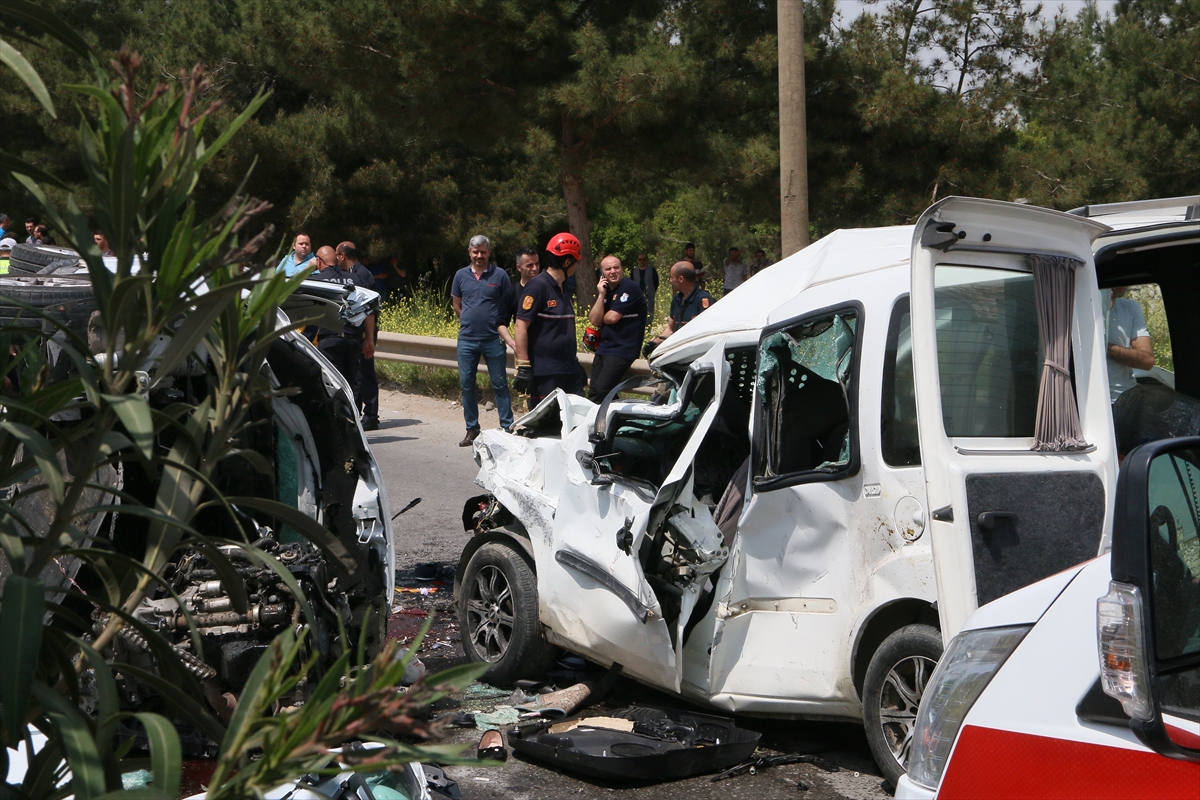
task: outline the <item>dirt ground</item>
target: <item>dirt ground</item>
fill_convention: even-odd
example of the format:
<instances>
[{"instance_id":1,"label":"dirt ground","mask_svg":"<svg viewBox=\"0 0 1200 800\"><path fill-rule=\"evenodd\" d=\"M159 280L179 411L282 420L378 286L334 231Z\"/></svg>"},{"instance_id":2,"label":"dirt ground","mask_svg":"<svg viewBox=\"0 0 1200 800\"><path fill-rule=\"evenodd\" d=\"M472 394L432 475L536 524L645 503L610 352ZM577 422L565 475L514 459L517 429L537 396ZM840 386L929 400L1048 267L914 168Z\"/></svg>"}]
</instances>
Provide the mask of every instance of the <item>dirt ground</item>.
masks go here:
<instances>
[{"instance_id":1,"label":"dirt ground","mask_svg":"<svg viewBox=\"0 0 1200 800\"><path fill-rule=\"evenodd\" d=\"M463 501L480 490L472 483L477 470L468 449L456 447L464 429L461 409L447 401L386 391L381 393L381 430L369 436L384 471L394 512L418 495L423 502L394 523L397 546L397 591L388 625L388 637L410 644L430 615L433 623L417 654L431 673L465 661L453 604L451 572L466 538L459 522ZM805 754L817 756L821 764L803 763L782 765L714 782L711 775L649 785L610 783L577 776L511 752L503 767L447 766L446 774L457 781L465 800L489 798L537 799L633 797L663 800L678 798L717 799L832 798L880 799L889 797L868 751L862 728L853 724L786 721L739 717L735 724L763 735L756 755ZM703 713L716 713L622 678L587 711L600 714L630 705L689 709ZM507 714L510 691L477 683L461 697L440 702L437 712L465 711L479 714L485 724L489 713ZM560 689L582 679L600 681L604 670L570 660L551 673L547 680ZM447 728L446 742L466 744L473 752L483 731L479 728ZM497 425L496 413L480 410L484 427Z\"/></svg>"}]
</instances>

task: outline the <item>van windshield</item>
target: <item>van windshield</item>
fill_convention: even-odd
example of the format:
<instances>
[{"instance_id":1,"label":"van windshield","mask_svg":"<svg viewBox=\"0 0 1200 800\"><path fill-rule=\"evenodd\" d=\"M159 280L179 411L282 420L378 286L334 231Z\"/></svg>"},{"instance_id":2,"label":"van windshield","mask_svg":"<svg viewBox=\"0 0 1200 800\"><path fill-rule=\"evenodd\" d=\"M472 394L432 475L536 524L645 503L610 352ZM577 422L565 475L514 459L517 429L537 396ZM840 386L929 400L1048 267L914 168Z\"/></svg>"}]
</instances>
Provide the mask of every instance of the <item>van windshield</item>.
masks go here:
<instances>
[{"instance_id":1,"label":"van windshield","mask_svg":"<svg viewBox=\"0 0 1200 800\"><path fill-rule=\"evenodd\" d=\"M1034 433L1040 372L1039 333L1032 273L1012 270L945 265L935 269L935 301L938 359L944 428L948 437L1032 437Z\"/></svg>"}]
</instances>

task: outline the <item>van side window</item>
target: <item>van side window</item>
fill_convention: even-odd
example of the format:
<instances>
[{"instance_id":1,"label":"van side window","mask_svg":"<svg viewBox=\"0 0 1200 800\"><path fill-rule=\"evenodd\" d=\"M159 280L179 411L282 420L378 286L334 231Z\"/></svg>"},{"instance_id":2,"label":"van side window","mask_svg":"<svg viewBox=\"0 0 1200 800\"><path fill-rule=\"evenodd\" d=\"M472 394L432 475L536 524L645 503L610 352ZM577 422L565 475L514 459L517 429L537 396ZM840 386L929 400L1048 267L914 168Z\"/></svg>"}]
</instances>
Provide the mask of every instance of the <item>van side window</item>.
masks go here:
<instances>
[{"instance_id":1,"label":"van side window","mask_svg":"<svg viewBox=\"0 0 1200 800\"><path fill-rule=\"evenodd\" d=\"M764 424L759 426L755 468L756 482L760 484L806 473L817 473L823 481L843 474L857 463L851 427L852 377L858 312L851 308L818 316L766 336L760 344L757 387Z\"/></svg>"},{"instance_id":2,"label":"van side window","mask_svg":"<svg viewBox=\"0 0 1200 800\"><path fill-rule=\"evenodd\" d=\"M897 301L893 308L889 325L885 349L882 386L880 435L882 456L886 464L895 467L908 467L921 465L912 359L909 297L905 296Z\"/></svg>"},{"instance_id":3,"label":"van side window","mask_svg":"<svg viewBox=\"0 0 1200 800\"><path fill-rule=\"evenodd\" d=\"M935 268L935 318L943 420L947 437L1033 437L1042 361L1032 273L1010 270L947 265Z\"/></svg>"}]
</instances>

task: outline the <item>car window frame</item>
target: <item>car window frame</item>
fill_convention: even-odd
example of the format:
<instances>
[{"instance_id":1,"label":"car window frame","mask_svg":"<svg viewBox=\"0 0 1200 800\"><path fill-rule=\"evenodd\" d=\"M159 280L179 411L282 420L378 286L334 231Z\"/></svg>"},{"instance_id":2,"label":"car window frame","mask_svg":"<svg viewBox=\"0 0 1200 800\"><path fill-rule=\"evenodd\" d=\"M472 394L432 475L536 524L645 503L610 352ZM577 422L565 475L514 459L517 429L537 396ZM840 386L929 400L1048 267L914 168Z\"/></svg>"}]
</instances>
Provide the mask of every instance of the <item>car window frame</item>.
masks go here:
<instances>
[{"instance_id":1,"label":"car window frame","mask_svg":"<svg viewBox=\"0 0 1200 800\"><path fill-rule=\"evenodd\" d=\"M752 417L753 432L751 446L751 481L755 492L764 492L806 484L839 481L857 475L861 468L861 447L859 431L860 410L859 405L862 353L865 326L867 322L864 304L857 300L850 300L810 311L787 320L764 327L759 338ZM758 370L761 363L761 344L767 337L781 331L821 318L851 312L855 316L854 342L849 373L849 385L846 398L848 407L849 460L846 465L834 471L812 469L772 476L758 475L758 467L766 444L764 438L773 427L767 417L770 412L763 401Z\"/></svg>"}]
</instances>

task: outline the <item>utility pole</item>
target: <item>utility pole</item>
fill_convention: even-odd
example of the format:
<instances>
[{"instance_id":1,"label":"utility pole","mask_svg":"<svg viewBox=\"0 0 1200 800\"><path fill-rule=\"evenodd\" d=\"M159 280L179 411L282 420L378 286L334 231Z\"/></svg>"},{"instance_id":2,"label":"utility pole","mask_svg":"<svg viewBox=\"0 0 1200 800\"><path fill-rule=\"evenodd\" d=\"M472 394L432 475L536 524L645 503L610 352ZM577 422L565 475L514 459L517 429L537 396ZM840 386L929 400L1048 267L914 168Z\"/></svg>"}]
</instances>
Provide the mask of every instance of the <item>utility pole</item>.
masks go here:
<instances>
[{"instance_id":1,"label":"utility pole","mask_svg":"<svg viewBox=\"0 0 1200 800\"><path fill-rule=\"evenodd\" d=\"M781 231L782 257L786 257L806 247L809 242L809 219L803 31L803 0L777 0L778 44L778 77L781 198Z\"/></svg>"}]
</instances>

